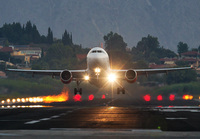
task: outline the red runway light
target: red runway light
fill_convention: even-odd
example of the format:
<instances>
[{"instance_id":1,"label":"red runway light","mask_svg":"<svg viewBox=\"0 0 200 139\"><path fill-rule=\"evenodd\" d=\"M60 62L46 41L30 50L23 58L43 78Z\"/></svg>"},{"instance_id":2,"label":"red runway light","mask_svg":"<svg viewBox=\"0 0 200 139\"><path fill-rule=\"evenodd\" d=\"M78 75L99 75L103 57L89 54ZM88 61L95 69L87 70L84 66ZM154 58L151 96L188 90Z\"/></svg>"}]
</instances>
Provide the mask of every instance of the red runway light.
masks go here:
<instances>
[{"instance_id":1,"label":"red runway light","mask_svg":"<svg viewBox=\"0 0 200 139\"><path fill-rule=\"evenodd\" d=\"M157 98L158 101L162 101L163 99L162 95L158 95Z\"/></svg>"},{"instance_id":2,"label":"red runway light","mask_svg":"<svg viewBox=\"0 0 200 139\"><path fill-rule=\"evenodd\" d=\"M81 95L77 94L73 97L73 98L75 102L77 101L81 101L81 97L82 99Z\"/></svg>"},{"instance_id":3,"label":"red runway light","mask_svg":"<svg viewBox=\"0 0 200 139\"><path fill-rule=\"evenodd\" d=\"M90 94L92 95L89 95L88 100L90 101L94 99L94 95Z\"/></svg>"},{"instance_id":4,"label":"red runway light","mask_svg":"<svg viewBox=\"0 0 200 139\"><path fill-rule=\"evenodd\" d=\"M174 94L170 94L169 99L170 101L174 101L175 99L175 95Z\"/></svg>"},{"instance_id":5,"label":"red runway light","mask_svg":"<svg viewBox=\"0 0 200 139\"><path fill-rule=\"evenodd\" d=\"M102 99L105 99L105 95L102 95Z\"/></svg>"},{"instance_id":6,"label":"red runway light","mask_svg":"<svg viewBox=\"0 0 200 139\"><path fill-rule=\"evenodd\" d=\"M144 96L143 95L143 99L146 101L150 101L151 100L151 96L148 94Z\"/></svg>"}]
</instances>

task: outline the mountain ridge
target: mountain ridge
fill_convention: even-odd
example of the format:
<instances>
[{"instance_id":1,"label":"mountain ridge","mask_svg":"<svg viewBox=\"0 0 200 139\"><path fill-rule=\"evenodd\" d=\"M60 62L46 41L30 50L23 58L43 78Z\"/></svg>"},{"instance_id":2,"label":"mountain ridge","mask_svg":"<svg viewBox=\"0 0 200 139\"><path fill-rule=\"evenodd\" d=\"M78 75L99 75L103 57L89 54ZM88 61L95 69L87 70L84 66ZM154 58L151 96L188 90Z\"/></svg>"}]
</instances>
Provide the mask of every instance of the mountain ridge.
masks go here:
<instances>
[{"instance_id":1,"label":"mountain ridge","mask_svg":"<svg viewBox=\"0 0 200 139\"><path fill-rule=\"evenodd\" d=\"M1 0L0 5L0 27L5 23L19 22L24 24L29 20L37 26L40 33L46 35L48 26L52 29L55 37L60 38L66 28L68 32L72 32L74 44L82 44L83 47L91 47L99 45L103 40L103 36L111 31L116 32L123 36L124 40L128 45L129 47L136 46L138 41L140 41L142 37L145 37L149 34L159 38L160 45L170 49L175 50L179 41L182 41L188 44L191 48L200 46L200 38L199 40L200 32L200 1L196 0L189 1L187 0L178 1L170 0L121 0L83 0L85 1L77 0L42 0L44 1L36 0L28 0L24 1L18 0Z\"/></svg>"}]
</instances>

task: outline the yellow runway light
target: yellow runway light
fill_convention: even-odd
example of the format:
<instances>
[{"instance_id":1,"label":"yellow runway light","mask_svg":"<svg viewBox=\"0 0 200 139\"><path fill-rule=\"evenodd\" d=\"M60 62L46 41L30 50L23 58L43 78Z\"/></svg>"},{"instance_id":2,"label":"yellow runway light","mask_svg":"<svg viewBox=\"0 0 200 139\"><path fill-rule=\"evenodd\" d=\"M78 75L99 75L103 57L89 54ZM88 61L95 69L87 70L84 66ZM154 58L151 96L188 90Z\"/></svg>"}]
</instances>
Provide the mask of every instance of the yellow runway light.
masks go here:
<instances>
[{"instance_id":1,"label":"yellow runway light","mask_svg":"<svg viewBox=\"0 0 200 139\"><path fill-rule=\"evenodd\" d=\"M20 98L17 98L17 102L21 102Z\"/></svg>"},{"instance_id":2,"label":"yellow runway light","mask_svg":"<svg viewBox=\"0 0 200 139\"><path fill-rule=\"evenodd\" d=\"M16 99L12 99L12 102L15 103L16 101Z\"/></svg>"},{"instance_id":3,"label":"yellow runway light","mask_svg":"<svg viewBox=\"0 0 200 139\"><path fill-rule=\"evenodd\" d=\"M8 102L6 103L10 103L10 99L5 100Z\"/></svg>"}]
</instances>

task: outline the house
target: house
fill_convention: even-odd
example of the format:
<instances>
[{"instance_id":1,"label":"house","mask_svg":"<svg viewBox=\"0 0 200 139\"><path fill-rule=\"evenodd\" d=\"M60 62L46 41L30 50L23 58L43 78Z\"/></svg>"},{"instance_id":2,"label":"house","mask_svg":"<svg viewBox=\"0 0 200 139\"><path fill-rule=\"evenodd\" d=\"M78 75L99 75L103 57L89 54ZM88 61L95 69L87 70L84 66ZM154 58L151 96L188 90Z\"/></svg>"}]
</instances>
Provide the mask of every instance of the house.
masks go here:
<instances>
[{"instance_id":1,"label":"house","mask_svg":"<svg viewBox=\"0 0 200 139\"><path fill-rule=\"evenodd\" d=\"M171 58L164 57L166 58L161 58L160 61L164 64L168 65L175 64L175 62L179 60L177 57Z\"/></svg>"},{"instance_id":2,"label":"house","mask_svg":"<svg viewBox=\"0 0 200 139\"><path fill-rule=\"evenodd\" d=\"M181 58L188 57L192 58L190 57L195 58L196 58L200 56L199 52L193 51L189 51L187 52L181 53Z\"/></svg>"},{"instance_id":3,"label":"house","mask_svg":"<svg viewBox=\"0 0 200 139\"><path fill-rule=\"evenodd\" d=\"M0 71L0 78L7 78L6 73L2 71Z\"/></svg>"},{"instance_id":4,"label":"house","mask_svg":"<svg viewBox=\"0 0 200 139\"><path fill-rule=\"evenodd\" d=\"M12 55L14 56L17 55L38 55L40 58L41 56L42 51L41 48L37 47L22 47L20 48L14 48L14 51Z\"/></svg>"},{"instance_id":5,"label":"house","mask_svg":"<svg viewBox=\"0 0 200 139\"><path fill-rule=\"evenodd\" d=\"M0 52L11 53L13 52L13 48L11 47L4 47L0 49Z\"/></svg>"},{"instance_id":6,"label":"house","mask_svg":"<svg viewBox=\"0 0 200 139\"><path fill-rule=\"evenodd\" d=\"M180 61L188 62L190 64L195 66L199 64L196 64L200 61L199 58L200 54L198 52L194 51L188 51L190 52L181 53L181 57L177 58L178 57L170 58L161 58L160 61L165 64L175 64L175 62Z\"/></svg>"},{"instance_id":7,"label":"house","mask_svg":"<svg viewBox=\"0 0 200 139\"><path fill-rule=\"evenodd\" d=\"M24 62L30 63L32 59L33 60L36 60L40 58L41 58L41 54L42 52L41 48L37 47L14 47L14 50L11 54L11 56L16 57L14 58L22 59L23 63Z\"/></svg>"}]
</instances>

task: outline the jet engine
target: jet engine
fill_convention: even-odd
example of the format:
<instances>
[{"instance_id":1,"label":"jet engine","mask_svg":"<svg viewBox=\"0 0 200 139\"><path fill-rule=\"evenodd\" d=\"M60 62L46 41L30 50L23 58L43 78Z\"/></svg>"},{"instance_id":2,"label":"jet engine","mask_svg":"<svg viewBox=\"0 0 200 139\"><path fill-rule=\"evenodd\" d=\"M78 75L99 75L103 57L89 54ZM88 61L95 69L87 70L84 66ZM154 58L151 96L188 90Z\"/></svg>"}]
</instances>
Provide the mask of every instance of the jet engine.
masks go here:
<instances>
[{"instance_id":1,"label":"jet engine","mask_svg":"<svg viewBox=\"0 0 200 139\"><path fill-rule=\"evenodd\" d=\"M125 76L126 80L130 83L132 83L136 82L137 78L137 72L133 70L127 70L125 74Z\"/></svg>"},{"instance_id":2,"label":"jet engine","mask_svg":"<svg viewBox=\"0 0 200 139\"><path fill-rule=\"evenodd\" d=\"M72 73L70 71L66 70L65 70L60 73L60 77L61 81L65 84L69 84L72 80Z\"/></svg>"}]
</instances>

